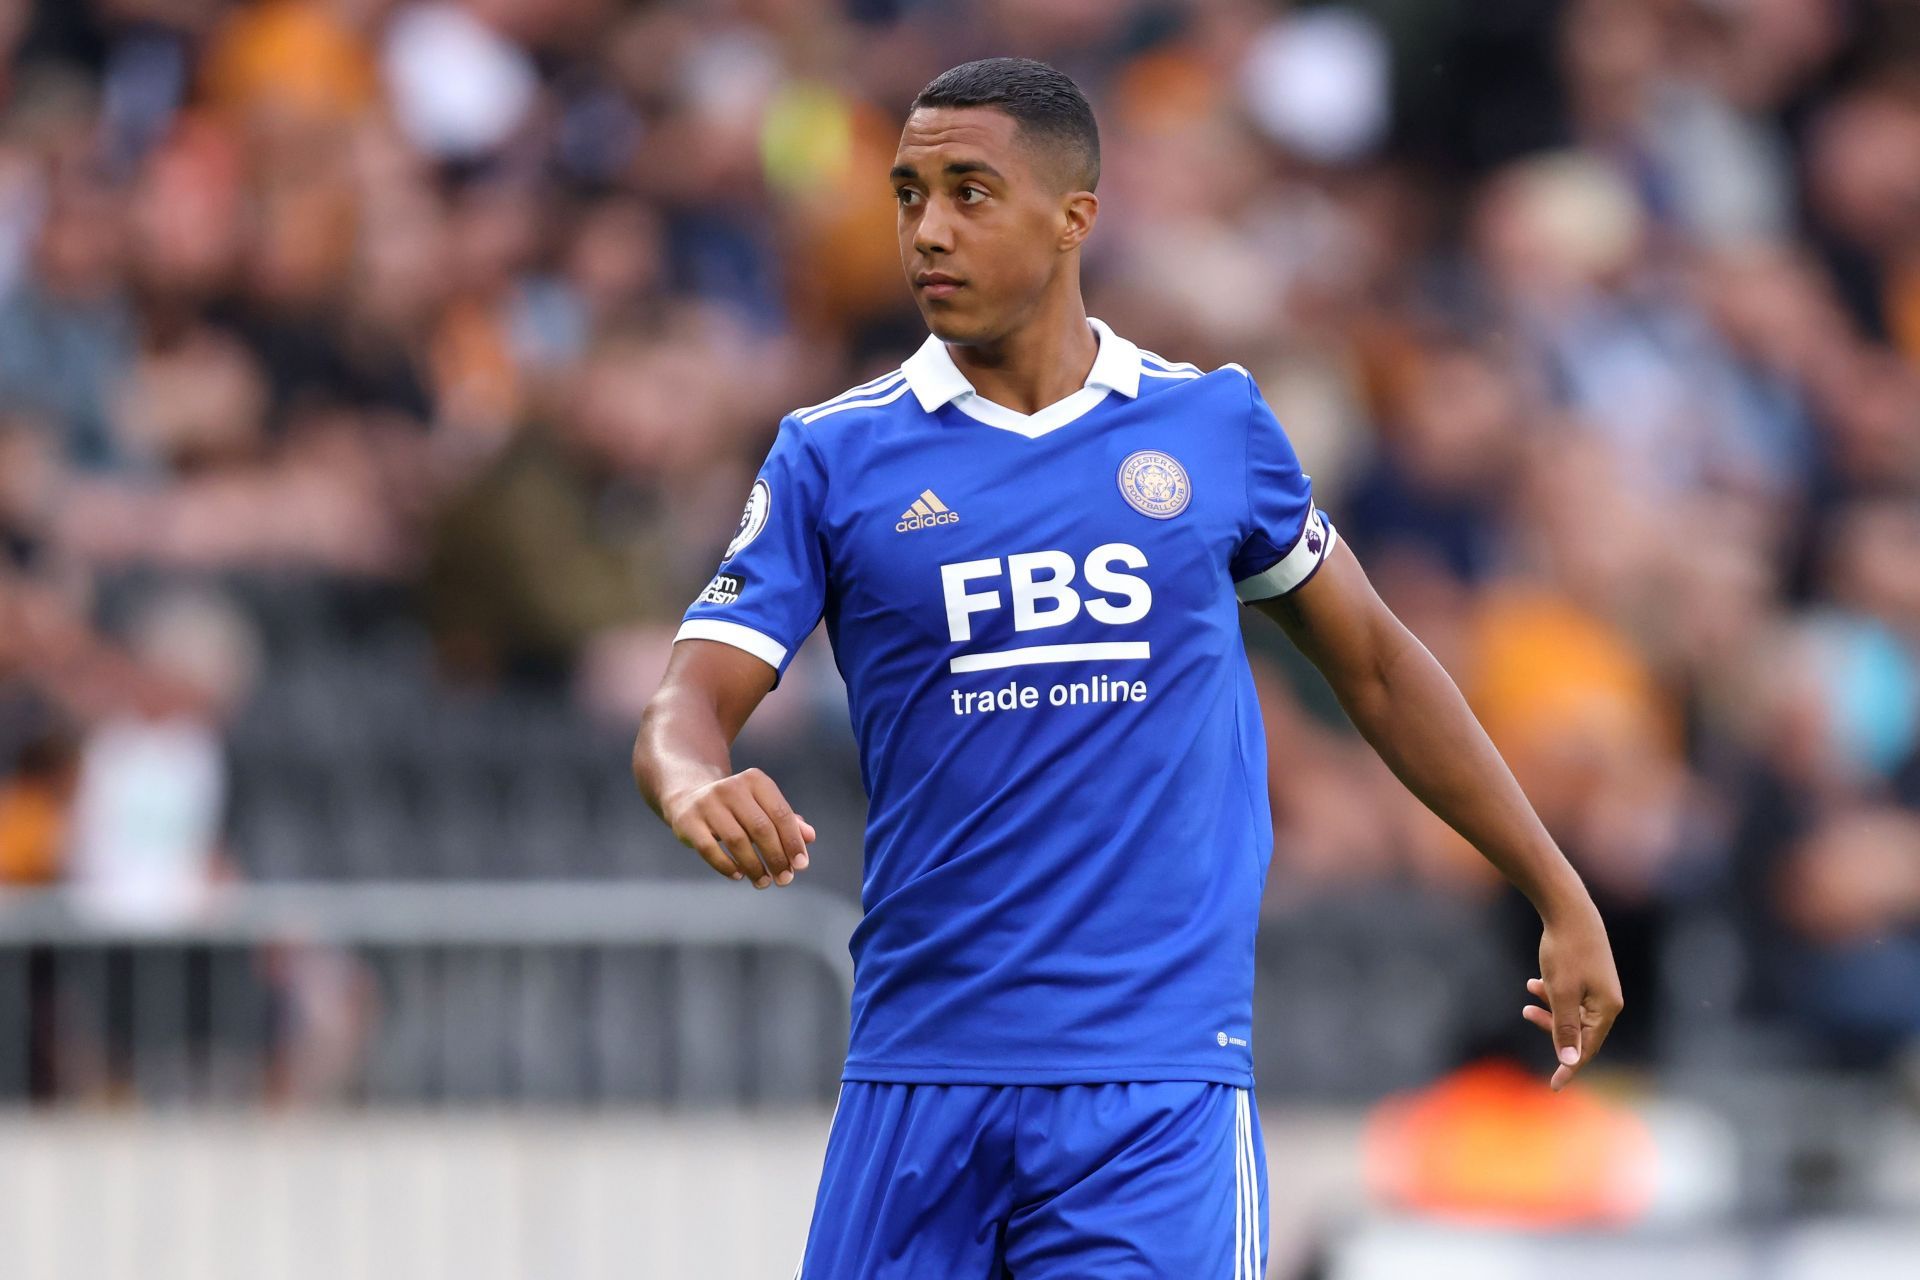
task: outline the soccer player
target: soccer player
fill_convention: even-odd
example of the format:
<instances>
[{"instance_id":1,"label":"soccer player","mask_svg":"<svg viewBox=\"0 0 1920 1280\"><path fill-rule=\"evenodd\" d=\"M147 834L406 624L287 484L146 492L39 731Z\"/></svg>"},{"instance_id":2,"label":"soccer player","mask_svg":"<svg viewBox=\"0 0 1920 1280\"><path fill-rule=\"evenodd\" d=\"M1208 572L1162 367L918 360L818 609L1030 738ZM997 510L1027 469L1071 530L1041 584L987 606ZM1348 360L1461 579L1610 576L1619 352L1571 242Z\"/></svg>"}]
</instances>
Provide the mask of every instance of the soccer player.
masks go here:
<instances>
[{"instance_id":1,"label":"soccer player","mask_svg":"<svg viewBox=\"0 0 1920 1280\"><path fill-rule=\"evenodd\" d=\"M870 807L849 1050L800 1275L815 1280L1250 1280L1264 1274L1268 1195L1250 1059L1255 930L1271 849L1264 738L1237 617L1242 603L1268 614L1325 675L1352 721L1399 778L1527 894L1544 921L1528 1019L1552 1035L1557 1090L1597 1052L1623 1002L1598 911L1443 669L1387 608L1312 496L1309 476L1248 372L1234 363L1209 372L1141 349L1083 310L1080 255L1097 222L1098 136L1089 105L1070 79L1040 62L996 57L942 73L913 102L890 174L904 271L932 336L899 369L784 417L717 574L689 610L635 745L635 775L650 804L716 872L766 889L804 872L816 833L761 770L733 771L729 744L823 616L848 693Z\"/></svg>"}]
</instances>

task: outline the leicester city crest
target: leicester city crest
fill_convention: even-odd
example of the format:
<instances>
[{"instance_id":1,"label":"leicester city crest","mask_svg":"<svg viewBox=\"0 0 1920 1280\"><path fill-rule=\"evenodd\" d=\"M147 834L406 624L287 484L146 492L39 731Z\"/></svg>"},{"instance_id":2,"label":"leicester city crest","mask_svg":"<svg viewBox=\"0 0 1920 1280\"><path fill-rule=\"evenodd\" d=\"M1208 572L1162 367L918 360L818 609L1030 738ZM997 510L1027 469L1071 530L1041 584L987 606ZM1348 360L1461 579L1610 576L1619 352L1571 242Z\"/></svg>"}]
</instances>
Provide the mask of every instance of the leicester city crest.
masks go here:
<instances>
[{"instance_id":1,"label":"leicester city crest","mask_svg":"<svg viewBox=\"0 0 1920 1280\"><path fill-rule=\"evenodd\" d=\"M1122 462L1117 477L1119 489L1128 503L1143 514L1158 519L1167 519L1182 513L1191 499L1191 482L1182 465L1165 453L1149 450L1132 453Z\"/></svg>"}]
</instances>

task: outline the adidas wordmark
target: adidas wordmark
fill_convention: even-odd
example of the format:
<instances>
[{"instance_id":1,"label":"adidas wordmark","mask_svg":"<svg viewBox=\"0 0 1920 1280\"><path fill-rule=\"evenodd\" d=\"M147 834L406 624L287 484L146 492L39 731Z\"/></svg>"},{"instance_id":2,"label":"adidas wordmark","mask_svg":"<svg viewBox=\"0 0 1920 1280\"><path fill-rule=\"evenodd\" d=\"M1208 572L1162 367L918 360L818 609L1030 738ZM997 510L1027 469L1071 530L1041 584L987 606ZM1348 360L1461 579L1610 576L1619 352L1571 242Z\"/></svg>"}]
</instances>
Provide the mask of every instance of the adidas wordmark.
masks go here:
<instances>
[{"instance_id":1,"label":"adidas wordmark","mask_svg":"<svg viewBox=\"0 0 1920 1280\"><path fill-rule=\"evenodd\" d=\"M955 523L961 518L946 506L930 489L925 489L915 500L911 507L905 511L896 526L896 531L903 532Z\"/></svg>"}]
</instances>

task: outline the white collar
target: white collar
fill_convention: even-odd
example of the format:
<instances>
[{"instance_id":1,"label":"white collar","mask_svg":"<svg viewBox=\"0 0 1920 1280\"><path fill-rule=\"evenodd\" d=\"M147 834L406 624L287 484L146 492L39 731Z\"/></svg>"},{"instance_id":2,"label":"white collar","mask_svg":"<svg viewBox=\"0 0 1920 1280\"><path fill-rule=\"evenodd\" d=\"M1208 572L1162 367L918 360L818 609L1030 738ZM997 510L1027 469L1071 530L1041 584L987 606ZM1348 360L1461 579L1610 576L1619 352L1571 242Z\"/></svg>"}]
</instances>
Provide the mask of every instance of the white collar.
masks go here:
<instances>
[{"instance_id":1,"label":"white collar","mask_svg":"<svg viewBox=\"0 0 1920 1280\"><path fill-rule=\"evenodd\" d=\"M944 342L931 334L921 348L901 365L906 380L924 411L931 413L949 402L975 420L1033 438L1070 423L1105 399L1110 391L1137 398L1140 379L1140 349L1096 317L1087 320L1099 339L1096 358L1082 388L1029 416L983 398L953 360Z\"/></svg>"}]
</instances>

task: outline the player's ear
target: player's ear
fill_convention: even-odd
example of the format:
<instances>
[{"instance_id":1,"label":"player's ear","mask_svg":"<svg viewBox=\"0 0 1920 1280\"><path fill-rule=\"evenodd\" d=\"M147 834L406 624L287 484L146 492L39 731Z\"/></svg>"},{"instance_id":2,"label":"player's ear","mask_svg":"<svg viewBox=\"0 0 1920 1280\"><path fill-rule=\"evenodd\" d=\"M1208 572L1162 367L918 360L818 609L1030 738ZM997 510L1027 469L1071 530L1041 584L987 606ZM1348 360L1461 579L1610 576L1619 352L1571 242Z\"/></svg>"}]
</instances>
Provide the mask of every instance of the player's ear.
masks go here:
<instances>
[{"instance_id":1,"label":"player's ear","mask_svg":"<svg viewBox=\"0 0 1920 1280\"><path fill-rule=\"evenodd\" d=\"M1062 208L1062 229L1058 247L1061 252L1069 252L1084 243L1097 220L1098 198L1092 191L1069 192L1064 198Z\"/></svg>"}]
</instances>

